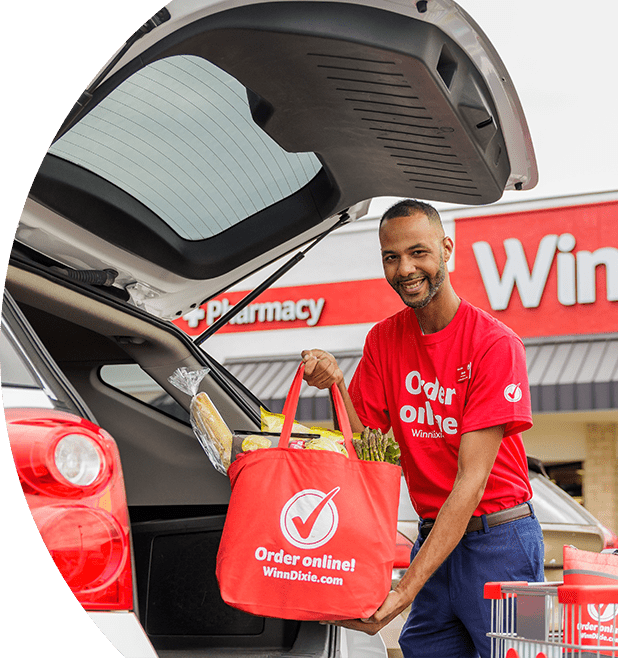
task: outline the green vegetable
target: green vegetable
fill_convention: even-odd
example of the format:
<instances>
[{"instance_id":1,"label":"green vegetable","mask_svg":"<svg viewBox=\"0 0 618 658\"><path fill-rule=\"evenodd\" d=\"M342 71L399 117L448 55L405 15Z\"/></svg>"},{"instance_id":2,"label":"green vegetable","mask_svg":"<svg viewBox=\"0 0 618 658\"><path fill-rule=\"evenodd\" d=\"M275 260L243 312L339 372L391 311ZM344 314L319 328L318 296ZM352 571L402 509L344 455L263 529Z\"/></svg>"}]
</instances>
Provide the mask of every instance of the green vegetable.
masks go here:
<instances>
[{"instance_id":1,"label":"green vegetable","mask_svg":"<svg viewBox=\"0 0 618 658\"><path fill-rule=\"evenodd\" d=\"M400 449L397 443L392 437L384 435L379 429L373 429L366 427L360 435L356 435L353 439L353 444L357 454L360 459L368 461L383 461L397 465L400 465Z\"/></svg>"}]
</instances>

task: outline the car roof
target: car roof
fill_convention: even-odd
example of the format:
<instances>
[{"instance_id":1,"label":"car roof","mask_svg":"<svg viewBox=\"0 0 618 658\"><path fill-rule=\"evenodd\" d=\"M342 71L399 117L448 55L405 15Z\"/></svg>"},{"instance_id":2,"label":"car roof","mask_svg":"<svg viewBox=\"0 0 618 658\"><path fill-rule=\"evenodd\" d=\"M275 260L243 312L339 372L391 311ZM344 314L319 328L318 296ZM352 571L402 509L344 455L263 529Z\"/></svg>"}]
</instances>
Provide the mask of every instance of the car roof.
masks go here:
<instances>
[{"instance_id":1,"label":"car roof","mask_svg":"<svg viewBox=\"0 0 618 658\"><path fill-rule=\"evenodd\" d=\"M97 79L64 124L36 174L17 234L17 242L72 269L113 270L115 287L125 290L130 301L159 317L174 318L185 313L257 270L342 222L364 215L372 196L411 197L471 205L495 202L508 187L528 188L536 183L536 165L523 113L509 77L488 39L462 10L447 0L405 8L384 0L336 3L291 1L263 3L241 0L223 3L206 0L202 2L173 1L149 26L146 38L135 40Z\"/></svg>"}]
</instances>

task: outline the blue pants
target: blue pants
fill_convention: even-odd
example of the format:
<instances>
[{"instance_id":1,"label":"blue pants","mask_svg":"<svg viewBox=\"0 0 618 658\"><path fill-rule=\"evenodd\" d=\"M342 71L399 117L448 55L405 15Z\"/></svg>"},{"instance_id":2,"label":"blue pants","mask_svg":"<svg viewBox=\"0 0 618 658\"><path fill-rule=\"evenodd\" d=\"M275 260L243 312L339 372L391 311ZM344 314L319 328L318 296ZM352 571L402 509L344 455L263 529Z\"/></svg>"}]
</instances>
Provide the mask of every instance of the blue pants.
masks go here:
<instances>
[{"instance_id":1,"label":"blue pants","mask_svg":"<svg viewBox=\"0 0 618 658\"><path fill-rule=\"evenodd\" d=\"M535 515L489 528L485 522L483 530L466 534L447 559L428 581L413 602L411 612L400 635L399 642L405 658L484 658L490 658L490 640L485 634L491 630L490 601L483 598L483 589L486 582L499 581L518 581L539 582L544 580L543 566L544 552L542 532ZM419 535L411 554L411 560L415 557L424 541Z\"/></svg>"}]
</instances>

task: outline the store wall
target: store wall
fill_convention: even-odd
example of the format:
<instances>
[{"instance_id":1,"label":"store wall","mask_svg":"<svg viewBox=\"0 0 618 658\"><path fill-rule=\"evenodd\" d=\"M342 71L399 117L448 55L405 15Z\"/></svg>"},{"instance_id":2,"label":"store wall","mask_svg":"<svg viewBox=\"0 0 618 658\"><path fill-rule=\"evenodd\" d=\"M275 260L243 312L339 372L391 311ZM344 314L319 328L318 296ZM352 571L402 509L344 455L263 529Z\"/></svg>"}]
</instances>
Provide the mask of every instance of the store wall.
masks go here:
<instances>
[{"instance_id":1,"label":"store wall","mask_svg":"<svg viewBox=\"0 0 618 658\"><path fill-rule=\"evenodd\" d=\"M527 454L534 456L545 462L568 462L585 461L586 454L587 425L591 418L590 414L537 414L533 417L534 427L523 434L524 443Z\"/></svg>"},{"instance_id":2,"label":"store wall","mask_svg":"<svg viewBox=\"0 0 618 658\"><path fill-rule=\"evenodd\" d=\"M584 503L587 509L593 514L605 525L618 534L618 423L597 421L589 423L586 428L586 457L584 473L583 488Z\"/></svg>"}]
</instances>

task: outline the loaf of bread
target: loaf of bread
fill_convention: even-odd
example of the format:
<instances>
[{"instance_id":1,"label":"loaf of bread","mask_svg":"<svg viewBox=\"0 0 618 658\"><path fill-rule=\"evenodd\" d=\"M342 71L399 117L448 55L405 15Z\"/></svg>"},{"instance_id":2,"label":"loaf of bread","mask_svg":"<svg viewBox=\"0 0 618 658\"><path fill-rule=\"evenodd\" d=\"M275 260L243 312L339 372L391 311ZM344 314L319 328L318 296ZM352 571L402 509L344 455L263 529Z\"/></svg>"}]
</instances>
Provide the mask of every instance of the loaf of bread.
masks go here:
<instances>
[{"instance_id":1,"label":"loaf of bread","mask_svg":"<svg viewBox=\"0 0 618 658\"><path fill-rule=\"evenodd\" d=\"M202 445L213 462L213 457L221 462L222 467L227 471L231 462L232 440L232 433L206 393L202 391L193 397L191 404L191 417L195 431ZM217 453L212 453L213 448Z\"/></svg>"}]
</instances>

